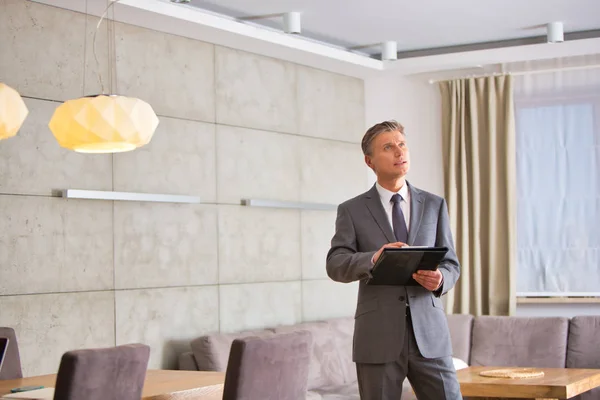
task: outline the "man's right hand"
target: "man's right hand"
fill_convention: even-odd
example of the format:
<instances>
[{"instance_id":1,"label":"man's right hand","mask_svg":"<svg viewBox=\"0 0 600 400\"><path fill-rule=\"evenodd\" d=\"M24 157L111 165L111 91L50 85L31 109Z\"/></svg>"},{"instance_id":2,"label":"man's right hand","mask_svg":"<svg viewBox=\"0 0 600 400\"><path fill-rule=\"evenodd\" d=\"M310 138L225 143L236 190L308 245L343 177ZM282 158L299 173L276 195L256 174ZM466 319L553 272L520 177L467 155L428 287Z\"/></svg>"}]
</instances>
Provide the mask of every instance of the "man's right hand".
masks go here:
<instances>
[{"instance_id":1,"label":"man's right hand","mask_svg":"<svg viewBox=\"0 0 600 400\"><path fill-rule=\"evenodd\" d=\"M399 242L395 242L393 243L385 244L374 254L373 259L373 264L375 264L379 258L385 248L400 248L408 245L405 243Z\"/></svg>"}]
</instances>

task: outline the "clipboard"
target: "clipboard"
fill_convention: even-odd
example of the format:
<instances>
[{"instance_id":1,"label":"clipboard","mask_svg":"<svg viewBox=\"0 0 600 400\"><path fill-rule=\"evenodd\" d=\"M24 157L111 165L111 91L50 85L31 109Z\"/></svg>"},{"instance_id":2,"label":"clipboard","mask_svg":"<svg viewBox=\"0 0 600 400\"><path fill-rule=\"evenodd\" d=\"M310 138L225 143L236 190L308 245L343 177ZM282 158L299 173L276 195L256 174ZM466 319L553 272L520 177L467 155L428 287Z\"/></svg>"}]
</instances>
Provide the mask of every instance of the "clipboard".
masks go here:
<instances>
[{"instance_id":1,"label":"clipboard","mask_svg":"<svg viewBox=\"0 0 600 400\"><path fill-rule=\"evenodd\" d=\"M412 274L419 270L436 270L439 264L443 259L448 251L448 247L404 247L400 248L385 248L372 270L372 277L366 284L373 285L415 286L420 285L412 278Z\"/></svg>"}]
</instances>

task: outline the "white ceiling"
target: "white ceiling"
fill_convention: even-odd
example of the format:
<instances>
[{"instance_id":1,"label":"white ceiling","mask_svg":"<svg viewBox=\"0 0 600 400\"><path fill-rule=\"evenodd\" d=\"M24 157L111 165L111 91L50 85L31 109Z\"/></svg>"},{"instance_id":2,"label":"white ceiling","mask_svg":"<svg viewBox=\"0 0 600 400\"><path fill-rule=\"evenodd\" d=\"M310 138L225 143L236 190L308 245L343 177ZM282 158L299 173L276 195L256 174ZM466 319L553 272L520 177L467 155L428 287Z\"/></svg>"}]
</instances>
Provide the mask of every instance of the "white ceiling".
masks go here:
<instances>
[{"instance_id":1,"label":"white ceiling","mask_svg":"<svg viewBox=\"0 0 600 400\"><path fill-rule=\"evenodd\" d=\"M119 0L111 17L118 21L154 30L238 49L337 73L362 78L385 74L406 75L470 69L536 60L564 59L600 53L600 0L402 0L362 0L193 0L191 5L173 3L169 0ZM279 13L298 10L304 14L302 35L288 35L281 31L281 17L267 20L275 29L267 29L253 22L241 22L237 17ZM103 13L108 0L29 0L36 2L98 16ZM399 42L400 59L395 61L382 61L375 55L380 51L379 46L369 49L371 56L348 50L345 46L358 46L393 39ZM532 28L553 20L564 20L566 32L587 31L592 37L566 35L564 44L547 44L543 39L544 27ZM538 37L532 39L506 40L527 37ZM495 10L489 4L502 4ZM322 41L307 40L307 35ZM410 51L429 48L434 50Z\"/></svg>"},{"instance_id":2,"label":"white ceiling","mask_svg":"<svg viewBox=\"0 0 600 400\"><path fill-rule=\"evenodd\" d=\"M546 35L545 23L562 20L566 32L600 30L600 0L378 0L191 0L190 5L234 17L254 16L296 11L302 12L302 35L335 45L346 47L378 43L388 40L398 41L398 52L497 41ZM281 18L273 18L254 22L281 28ZM363 50L371 54L380 53L379 46Z\"/></svg>"}]
</instances>

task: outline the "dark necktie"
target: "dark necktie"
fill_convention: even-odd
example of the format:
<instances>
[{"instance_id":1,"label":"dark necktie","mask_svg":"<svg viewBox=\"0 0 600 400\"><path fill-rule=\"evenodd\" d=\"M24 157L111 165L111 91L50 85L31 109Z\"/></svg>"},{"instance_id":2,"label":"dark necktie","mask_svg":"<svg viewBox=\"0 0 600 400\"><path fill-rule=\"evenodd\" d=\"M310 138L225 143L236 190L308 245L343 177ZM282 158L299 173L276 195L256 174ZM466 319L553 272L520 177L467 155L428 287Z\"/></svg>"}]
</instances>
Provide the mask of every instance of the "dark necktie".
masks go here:
<instances>
[{"instance_id":1,"label":"dark necktie","mask_svg":"<svg viewBox=\"0 0 600 400\"><path fill-rule=\"evenodd\" d=\"M407 243L408 239L408 233L404 215L400 206L402 198L399 194L394 194L391 199L393 203L392 216L392 221L393 229L396 240L403 243Z\"/></svg>"}]
</instances>

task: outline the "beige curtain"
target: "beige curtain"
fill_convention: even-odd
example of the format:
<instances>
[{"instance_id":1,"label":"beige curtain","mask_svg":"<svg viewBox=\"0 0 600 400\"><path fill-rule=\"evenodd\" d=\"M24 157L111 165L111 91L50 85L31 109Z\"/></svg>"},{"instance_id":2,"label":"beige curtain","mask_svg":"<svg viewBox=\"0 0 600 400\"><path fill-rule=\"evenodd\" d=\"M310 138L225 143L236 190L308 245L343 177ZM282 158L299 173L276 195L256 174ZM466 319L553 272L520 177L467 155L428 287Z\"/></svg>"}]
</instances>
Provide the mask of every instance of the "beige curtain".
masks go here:
<instances>
[{"instance_id":1,"label":"beige curtain","mask_svg":"<svg viewBox=\"0 0 600 400\"><path fill-rule=\"evenodd\" d=\"M454 289L448 294L446 310L450 313L464 313L476 315L510 315L514 313L516 301L515 292L516 252L516 192L515 131L513 97L513 80L511 76L496 76L447 81L439 83L442 96L442 120L445 194L448 205L457 253L462 268L461 276Z\"/></svg>"}]
</instances>

